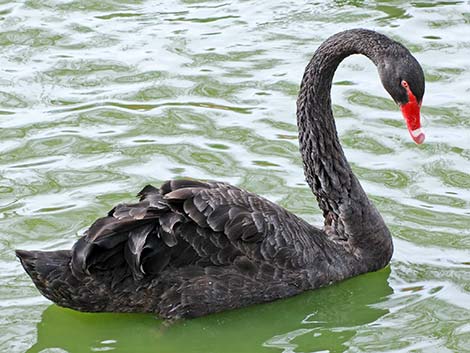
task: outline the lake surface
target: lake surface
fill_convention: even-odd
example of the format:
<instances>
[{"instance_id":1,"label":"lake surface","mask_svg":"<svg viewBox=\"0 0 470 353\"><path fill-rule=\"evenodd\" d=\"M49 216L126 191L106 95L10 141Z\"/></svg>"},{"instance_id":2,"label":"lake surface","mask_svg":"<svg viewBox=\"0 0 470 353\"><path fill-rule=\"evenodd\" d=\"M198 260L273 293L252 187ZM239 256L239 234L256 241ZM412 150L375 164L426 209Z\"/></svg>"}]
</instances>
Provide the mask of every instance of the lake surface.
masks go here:
<instances>
[{"instance_id":1,"label":"lake surface","mask_svg":"<svg viewBox=\"0 0 470 353\"><path fill-rule=\"evenodd\" d=\"M0 8L0 351L5 352L397 352L470 352L470 8L467 1L416 2L402 1L257 1L159 1L92 0L50 1L30 0L20 4L3 1ZM86 314L60 308L41 297L14 256L14 248L51 250L70 247L83 231L118 202L129 201L147 182L157 185L166 179L186 176L227 181L269 198L311 222L322 224L322 217L304 179L296 137L295 100L303 70L317 46L334 32L360 26L380 31L407 45L423 66L427 80L423 109L427 140L423 146L412 143L399 110L382 87L374 65L363 57L351 57L342 63L335 77L332 95L340 138L353 168L394 234L395 253L389 268L354 278L333 286L272 303L166 325L151 315Z\"/></svg>"}]
</instances>

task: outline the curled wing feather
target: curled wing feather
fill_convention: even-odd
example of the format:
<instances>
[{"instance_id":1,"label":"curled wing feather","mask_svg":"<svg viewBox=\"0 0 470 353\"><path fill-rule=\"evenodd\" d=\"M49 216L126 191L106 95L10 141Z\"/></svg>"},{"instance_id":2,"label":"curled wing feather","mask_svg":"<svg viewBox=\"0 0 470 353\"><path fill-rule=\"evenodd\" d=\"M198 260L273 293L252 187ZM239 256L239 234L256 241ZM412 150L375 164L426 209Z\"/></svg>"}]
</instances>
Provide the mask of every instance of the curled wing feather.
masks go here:
<instances>
[{"instance_id":1,"label":"curled wing feather","mask_svg":"<svg viewBox=\"0 0 470 353\"><path fill-rule=\"evenodd\" d=\"M168 268L179 268L190 265L207 266L220 266L238 264L241 271L255 272L263 267L265 273L274 275L275 271L271 268L292 269L304 267L316 257L310 251L316 249L315 242L323 241L321 237L312 236L317 230L302 220L275 204L259 196L231 185L219 182L204 182L183 179L167 181L158 189L147 185L138 195L140 199L139 203L118 205L108 213L108 216L97 220L74 246L72 260L72 270L76 276L83 276L93 271L118 266L126 266L135 280L141 280L147 275L155 275Z\"/></svg>"}]
</instances>

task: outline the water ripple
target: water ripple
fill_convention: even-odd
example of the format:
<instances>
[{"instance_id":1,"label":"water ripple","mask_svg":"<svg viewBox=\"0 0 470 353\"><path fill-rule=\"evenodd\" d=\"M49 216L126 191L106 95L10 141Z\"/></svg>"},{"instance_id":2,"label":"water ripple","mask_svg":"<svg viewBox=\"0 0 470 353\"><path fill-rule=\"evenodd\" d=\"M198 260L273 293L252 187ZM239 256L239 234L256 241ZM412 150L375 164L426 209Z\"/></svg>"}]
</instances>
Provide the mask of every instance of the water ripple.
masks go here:
<instances>
[{"instance_id":1,"label":"water ripple","mask_svg":"<svg viewBox=\"0 0 470 353\"><path fill-rule=\"evenodd\" d=\"M274 349L286 352L302 351L401 352L415 351L462 352L468 348L470 215L470 105L468 99L470 76L470 42L467 37L469 18L468 4L463 1L416 2L300 1L284 0L275 2L74 0L66 1L32 1L0 4L0 39L2 76L0 80L0 274L0 350L11 352L61 350L72 351L113 349L117 351L197 351L254 352ZM66 249L94 221L117 203L134 200L134 194L145 185L176 177L189 177L225 180L261 194L314 223L321 224L323 220L304 179L297 141L295 101L304 67L321 41L339 30L358 26L376 29L406 44L422 64L428 81L423 106L428 141L420 147L411 142L398 108L383 89L374 66L365 58L354 56L343 62L335 75L332 96L339 135L355 173L385 219L395 238L395 253L390 268L294 298L178 324L155 333L160 322L149 316L90 315L74 313L51 306L39 295L14 258L13 248Z\"/></svg>"}]
</instances>

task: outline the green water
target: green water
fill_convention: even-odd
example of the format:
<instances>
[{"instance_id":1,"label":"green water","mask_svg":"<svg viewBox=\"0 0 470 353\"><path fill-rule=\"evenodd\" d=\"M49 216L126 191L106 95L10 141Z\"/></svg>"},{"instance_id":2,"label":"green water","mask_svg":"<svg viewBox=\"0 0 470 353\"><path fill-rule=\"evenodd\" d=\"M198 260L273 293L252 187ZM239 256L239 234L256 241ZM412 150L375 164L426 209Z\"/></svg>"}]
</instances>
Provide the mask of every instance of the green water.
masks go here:
<instances>
[{"instance_id":1,"label":"green water","mask_svg":"<svg viewBox=\"0 0 470 353\"><path fill-rule=\"evenodd\" d=\"M0 352L397 352L470 352L470 106L470 8L467 1L416 2L402 1L304 1L152 1L99 0L46 1L32 0L21 3L2 1L0 9ZM168 325L150 315L85 314L59 308L40 296L14 256L14 248L51 250L70 247L87 226L118 202L132 200L133 195L148 182L158 185L164 179L186 176L227 181L267 197L313 223L322 224L322 217L304 180L296 139L295 100L303 69L320 42L337 31L358 26L378 30L406 44L422 64L428 81L423 107L427 140L421 147L412 143L398 109L382 88L374 66L364 57L347 58L336 75L332 95L339 133L347 155L368 194L374 200L394 235L395 253L389 268L289 299Z\"/></svg>"}]
</instances>

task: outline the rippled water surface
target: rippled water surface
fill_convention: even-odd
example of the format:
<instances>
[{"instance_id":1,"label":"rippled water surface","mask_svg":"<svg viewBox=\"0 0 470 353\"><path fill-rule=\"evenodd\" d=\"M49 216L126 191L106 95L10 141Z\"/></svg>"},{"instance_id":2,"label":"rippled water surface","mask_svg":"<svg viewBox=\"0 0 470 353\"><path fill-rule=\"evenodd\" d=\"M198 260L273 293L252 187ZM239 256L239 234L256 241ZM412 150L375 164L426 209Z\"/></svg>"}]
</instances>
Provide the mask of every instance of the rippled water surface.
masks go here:
<instances>
[{"instance_id":1,"label":"rippled water surface","mask_svg":"<svg viewBox=\"0 0 470 353\"><path fill-rule=\"evenodd\" d=\"M0 11L0 352L84 352L109 350L125 352L470 352L470 9L468 1L415 2L403 1L271 1L151 1L99 0L46 1L30 0L21 4L3 1ZM382 87L374 66L364 57L347 58L335 76L332 96L340 137L353 168L394 234L395 252L390 267L297 297L166 326L151 315L83 314L60 308L40 296L14 256L14 248L53 249L69 248L88 225L117 203L128 200L148 182L158 184L165 179L185 176L229 181L277 202L311 222L322 223L321 215L304 180L296 137L295 100L304 67L321 41L337 31L358 26L378 30L406 44L423 65L428 85L422 110L426 118L427 142L419 147L410 140L399 111Z\"/></svg>"}]
</instances>

